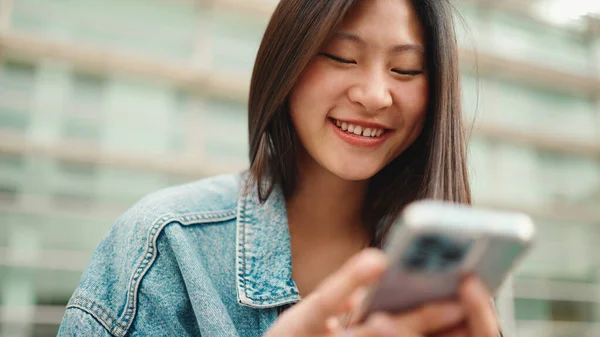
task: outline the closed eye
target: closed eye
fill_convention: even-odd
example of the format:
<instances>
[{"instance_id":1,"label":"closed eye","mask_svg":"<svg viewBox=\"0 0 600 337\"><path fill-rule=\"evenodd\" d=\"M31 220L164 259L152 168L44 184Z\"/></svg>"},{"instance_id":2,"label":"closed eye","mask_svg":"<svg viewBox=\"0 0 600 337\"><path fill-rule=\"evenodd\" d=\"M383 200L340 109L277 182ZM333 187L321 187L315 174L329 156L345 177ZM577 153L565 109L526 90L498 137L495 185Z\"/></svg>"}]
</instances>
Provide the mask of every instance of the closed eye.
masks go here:
<instances>
[{"instance_id":1,"label":"closed eye","mask_svg":"<svg viewBox=\"0 0 600 337\"><path fill-rule=\"evenodd\" d=\"M422 71L409 71L394 69L392 69L392 71L398 74L408 76L417 76L423 73Z\"/></svg>"},{"instance_id":2,"label":"closed eye","mask_svg":"<svg viewBox=\"0 0 600 337\"><path fill-rule=\"evenodd\" d=\"M340 63L347 64L356 64L356 61L349 60L330 54L326 53L322 53L320 54L330 59Z\"/></svg>"}]
</instances>

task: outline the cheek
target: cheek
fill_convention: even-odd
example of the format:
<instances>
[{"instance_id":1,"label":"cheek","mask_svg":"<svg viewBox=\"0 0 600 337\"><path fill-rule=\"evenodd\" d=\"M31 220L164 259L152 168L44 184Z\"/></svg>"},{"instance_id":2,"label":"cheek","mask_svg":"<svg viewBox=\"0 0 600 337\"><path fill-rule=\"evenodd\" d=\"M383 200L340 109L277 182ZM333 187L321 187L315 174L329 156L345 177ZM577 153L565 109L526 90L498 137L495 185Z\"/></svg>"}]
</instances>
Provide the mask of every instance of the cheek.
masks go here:
<instances>
[{"instance_id":1,"label":"cheek","mask_svg":"<svg viewBox=\"0 0 600 337\"><path fill-rule=\"evenodd\" d=\"M409 83L405 83L395 90L395 99L398 105L398 108L401 113L399 117L402 121L398 122L403 125L404 131L397 136L402 139L401 144L394 155L395 157L401 153L416 140L421 133L426 119L429 97L429 90L427 80L422 80Z\"/></svg>"},{"instance_id":2,"label":"cheek","mask_svg":"<svg viewBox=\"0 0 600 337\"><path fill-rule=\"evenodd\" d=\"M326 113L323 104L325 100L326 94L323 90L326 86L325 80L317 63L313 61L304 71L292 91L289 98L289 105L291 117L295 129L301 138L309 137L311 131L318 116Z\"/></svg>"},{"instance_id":3,"label":"cheek","mask_svg":"<svg viewBox=\"0 0 600 337\"><path fill-rule=\"evenodd\" d=\"M404 122L407 126L415 126L415 124L420 124L425 119L429 98L429 94L428 81L424 79L404 84L396 88L395 93L395 101L398 102Z\"/></svg>"},{"instance_id":4,"label":"cheek","mask_svg":"<svg viewBox=\"0 0 600 337\"><path fill-rule=\"evenodd\" d=\"M322 122L331 109L334 107L338 97L344 92L343 85L344 81L320 60L315 60L309 64L300 77L297 83L290 94L289 103L291 117L297 132L304 133L305 129L312 129L324 125Z\"/></svg>"},{"instance_id":5,"label":"cheek","mask_svg":"<svg viewBox=\"0 0 600 337\"><path fill-rule=\"evenodd\" d=\"M323 108L327 103L331 104L339 96L344 93L346 80L343 76L334 69L327 65L323 60L315 59L305 68L292 92L290 96L290 105L292 109L302 107L305 111L310 106L320 106Z\"/></svg>"},{"instance_id":6,"label":"cheek","mask_svg":"<svg viewBox=\"0 0 600 337\"><path fill-rule=\"evenodd\" d=\"M323 76L319 76L320 71L318 65L312 62L302 73L290 96L290 104L292 108L296 108L302 106L307 102L311 102L319 96L320 88L325 87Z\"/></svg>"}]
</instances>

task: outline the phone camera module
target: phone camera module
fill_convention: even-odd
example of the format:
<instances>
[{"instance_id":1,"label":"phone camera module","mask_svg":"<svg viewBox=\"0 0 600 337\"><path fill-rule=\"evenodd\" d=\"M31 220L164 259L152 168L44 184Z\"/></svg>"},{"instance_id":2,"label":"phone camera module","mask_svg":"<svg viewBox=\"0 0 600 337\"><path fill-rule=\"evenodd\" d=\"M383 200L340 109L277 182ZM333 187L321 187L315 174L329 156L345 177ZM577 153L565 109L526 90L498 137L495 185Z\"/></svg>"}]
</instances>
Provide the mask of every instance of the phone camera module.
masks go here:
<instances>
[{"instance_id":1,"label":"phone camera module","mask_svg":"<svg viewBox=\"0 0 600 337\"><path fill-rule=\"evenodd\" d=\"M412 242L405 257L402 262L404 265L403 267L411 270L437 272L449 270L459 265L462 261L466 253L470 247L470 242L460 242L449 236L445 235L423 235Z\"/></svg>"}]
</instances>

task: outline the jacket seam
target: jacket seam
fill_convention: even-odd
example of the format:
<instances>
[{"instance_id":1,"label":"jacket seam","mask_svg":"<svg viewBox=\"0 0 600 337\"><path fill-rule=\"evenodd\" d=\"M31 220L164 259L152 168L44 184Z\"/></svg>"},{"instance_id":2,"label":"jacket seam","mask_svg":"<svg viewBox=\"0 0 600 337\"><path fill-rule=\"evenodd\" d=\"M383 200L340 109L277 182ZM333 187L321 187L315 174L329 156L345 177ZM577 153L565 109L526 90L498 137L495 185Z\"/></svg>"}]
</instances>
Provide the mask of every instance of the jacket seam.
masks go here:
<instances>
[{"instance_id":1,"label":"jacket seam","mask_svg":"<svg viewBox=\"0 0 600 337\"><path fill-rule=\"evenodd\" d=\"M230 210L203 212L197 212L179 215L169 214L165 214L157 218L149 229L145 251L133 270L127 289L126 307L124 311L116 322L114 329L114 334L120 337L124 337L127 333L132 324L137 312L137 298L139 287L141 281L155 261L157 257L157 250L156 246L159 235L166 226L173 223L179 223L185 226L208 223L229 221L236 218L236 209L228 209Z\"/></svg>"},{"instance_id":2,"label":"jacket seam","mask_svg":"<svg viewBox=\"0 0 600 337\"><path fill-rule=\"evenodd\" d=\"M241 269L241 273L237 273L237 277L238 287L242 289L242 293L245 298L249 298L247 292L246 285L246 281L244 276L246 272L245 249L245 237L246 211L247 213L246 205L248 202L247 198L244 198L240 203L238 211L239 214L238 219L239 226L237 226L237 233L236 237L237 244L236 261L237 267ZM240 303L243 303L243 299L238 299Z\"/></svg>"},{"instance_id":3,"label":"jacket seam","mask_svg":"<svg viewBox=\"0 0 600 337\"><path fill-rule=\"evenodd\" d=\"M236 212L236 208L221 211L201 212L197 212L178 215L173 215L171 214L167 215L172 217L183 225L186 226L197 224L203 224L213 222L222 222L235 219L237 216Z\"/></svg>"},{"instance_id":4,"label":"jacket seam","mask_svg":"<svg viewBox=\"0 0 600 337\"><path fill-rule=\"evenodd\" d=\"M250 294L248 290L246 277L247 273L246 258L247 254L246 241L246 227L252 219L252 214L247 214L254 211L247 205L252 202L246 194L241 200L238 206L238 225L236 229L236 268L240 268L237 274L238 298L238 304L245 304L244 299L249 300L253 302L264 302L261 304L252 304L253 307L262 308L269 308L284 304L296 303L299 300L295 298L291 298L287 295L273 296L269 296L269 301L266 301L262 298ZM241 294L245 299L239 298ZM280 303L283 300L287 301Z\"/></svg>"},{"instance_id":5,"label":"jacket seam","mask_svg":"<svg viewBox=\"0 0 600 337\"><path fill-rule=\"evenodd\" d=\"M101 305L94 301L87 299L83 297L78 296L72 298L66 308L67 309L77 309L81 310L90 315L109 333L113 335L111 326L114 324L115 320L110 314L108 310L104 309Z\"/></svg>"}]
</instances>

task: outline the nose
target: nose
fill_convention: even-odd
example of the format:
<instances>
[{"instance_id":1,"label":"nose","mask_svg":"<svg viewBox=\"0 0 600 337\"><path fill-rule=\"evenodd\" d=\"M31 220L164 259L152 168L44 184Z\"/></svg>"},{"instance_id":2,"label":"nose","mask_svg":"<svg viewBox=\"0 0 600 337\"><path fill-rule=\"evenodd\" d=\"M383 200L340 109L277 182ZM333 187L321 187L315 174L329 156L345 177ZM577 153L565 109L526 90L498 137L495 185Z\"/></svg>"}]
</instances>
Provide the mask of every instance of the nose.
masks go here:
<instances>
[{"instance_id":1,"label":"nose","mask_svg":"<svg viewBox=\"0 0 600 337\"><path fill-rule=\"evenodd\" d=\"M367 74L364 74L359 81L348 89L348 99L354 103L359 104L369 113L376 113L391 106L393 101L389 86L388 85L384 76L375 71L372 71Z\"/></svg>"}]
</instances>

